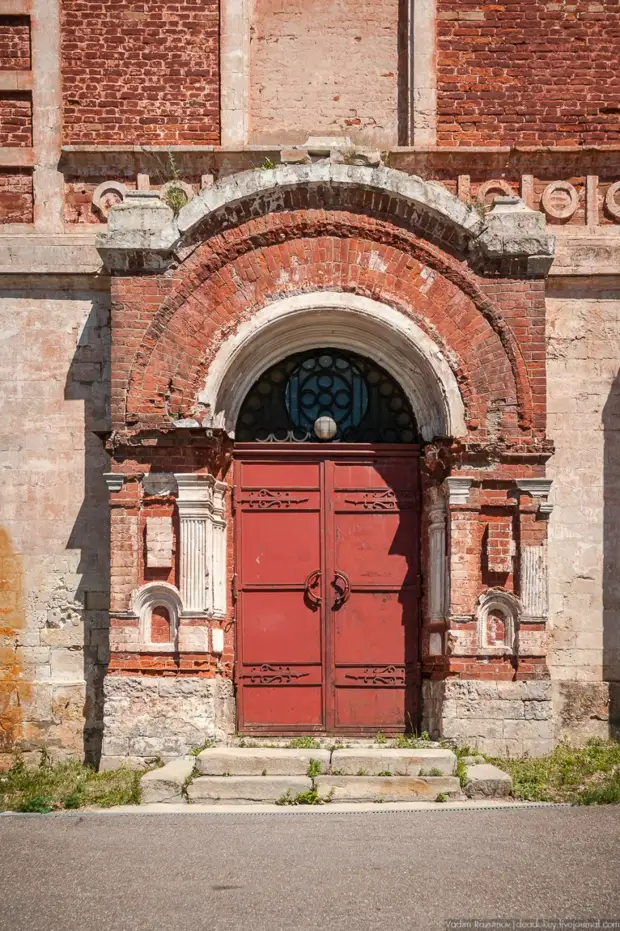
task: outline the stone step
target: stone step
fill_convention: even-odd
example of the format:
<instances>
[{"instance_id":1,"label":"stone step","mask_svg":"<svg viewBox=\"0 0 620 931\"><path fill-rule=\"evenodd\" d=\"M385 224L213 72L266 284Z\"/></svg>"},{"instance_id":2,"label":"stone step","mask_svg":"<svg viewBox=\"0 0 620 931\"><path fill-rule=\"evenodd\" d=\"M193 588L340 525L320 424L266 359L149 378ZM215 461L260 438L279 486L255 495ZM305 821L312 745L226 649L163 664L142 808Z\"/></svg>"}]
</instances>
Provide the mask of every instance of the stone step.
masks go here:
<instances>
[{"instance_id":1,"label":"stone step","mask_svg":"<svg viewBox=\"0 0 620 931\"><path fill-rule=\"evenodd\" d=\"M492 764L483 763L466 766L466 781L464 792L470 798L474 799L507 797L511 794L513 785L511 776Z\"/></svg>"},{"instance_id":2,"label":"stone step","mask_svg":"<svg viewBox=\"0 0 620 931\"><path fill-rule=\"evenodd\" d=\"M182 803L186 800L182 790L194 771L194 757L181 757L170 762L160 768L148 772L140 779L141 793L141 800L142 804L157 803L164 803L173 804Z\"/></svg>"},{"instance_id":3,"label":"stone step","mask_svg":"<svg viewBox=\"0 0 620 931\"><path fill-rule=\"evenodd\" d=\"M331 751L316 749L311 750L287 748L220 748L207 748L197 756L196 767L198 772L206 776L306 776L312 760L320 764L321 772L329 773Z\"/></svg>"},{"instance_id":4,"label":"stone step","mask_svg":"<svg viewBox=\"0 0 620 931\"><path fill-rule=\"evenodd\" d=\"M311 790L313 786L312 780L307 776L202 776L195 779L187 789L188 799L193 802L248 804L259 802L274 803L283 799L288 795L293 797Z\"/></svg>"},{"instance_id":5,"label":"stone step","mask_svg":"<svg viewBox=\"0 0 620 931\"><path fill-rule=\"evenodd\" d=\"M456 756L452 751L443 749L401 749L377 748L375 749L339 749L333 751L331 759L331 773L335 775L353 776L364 775L374 776L379 775L387 776L452 775L456 767Z\"/></svg>"},{"instance_id":6,"label":"stone step","mask_svg":"<svg viewBox=\"0 0 620 931\"><path fill-rule=\"evenodd\" d=\"M459 799L462 795L459 779L453 776L416 777L412 776L340 776L328 775L316 777L315 784L320 798L326 801L341 802L371 802L436 801L438 796L443 796L447 799Z\"/></svg>"}]
</instances>

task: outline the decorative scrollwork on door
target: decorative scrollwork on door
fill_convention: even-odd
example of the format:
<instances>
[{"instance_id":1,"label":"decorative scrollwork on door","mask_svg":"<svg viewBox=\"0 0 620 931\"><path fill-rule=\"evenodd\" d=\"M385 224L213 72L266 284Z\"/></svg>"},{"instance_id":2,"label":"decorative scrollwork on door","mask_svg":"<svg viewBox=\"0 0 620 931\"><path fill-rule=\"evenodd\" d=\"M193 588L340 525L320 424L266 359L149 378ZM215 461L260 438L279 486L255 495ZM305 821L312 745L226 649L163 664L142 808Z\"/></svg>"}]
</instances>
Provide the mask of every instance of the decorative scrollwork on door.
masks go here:
<instances>
[{"instance_id":1,"label":"decorative scrollwork on door","mask_svg":"<svg viewBox=\"0 0 620 931\"><path fill-rule=\"evenodd\" d=\"M241 498L239 503L246 505L250 508L255 508L263 510L274 509L287 509L294 505L305 503L309 500L308 496L299 496L292 492L266 489L260 489L259 491L248 493Z\"/></svg>"},{"instance_id":2,"label":"decorative scrollwork on door","mask_svg":"<svg viewBox=\"0 0 620 931\"><path fill-rule=\"evenodd\" d=\"M290 666L278 666L267 664L263 664L258 667L253 667L239 678L251 684L271 685L278 684L288 684L299 679L307 677L309 673L298 673L292 672Z\"/></svg>"},{"instance_id":3,"label":"decorative scrollwork on door","mask_svg":"<svg viewBox=\"0 0 620 931\"><path fill-rule=\"evenodd\" d=\"M365 668L363 673L359 674L355 674L349 673L345 674L345 678L362 683L366 685L377 685L402 686L406 684L406 676L405 667L390 665L382 667L369 667Z\"/></svg>"},{"instance_id":4,"label":"decorative scrollwork on door","mask_svg":"<svg viewBox=\"0 0 620 931\"><path fill-rule=\"evenodd\" d=\"M407 492L401 493L390 490L371 492L360 492L344 499L345 503L365 511L395 511L406 507L410 507L417 501L414 494Z\"/></svg>"}]
</instances>

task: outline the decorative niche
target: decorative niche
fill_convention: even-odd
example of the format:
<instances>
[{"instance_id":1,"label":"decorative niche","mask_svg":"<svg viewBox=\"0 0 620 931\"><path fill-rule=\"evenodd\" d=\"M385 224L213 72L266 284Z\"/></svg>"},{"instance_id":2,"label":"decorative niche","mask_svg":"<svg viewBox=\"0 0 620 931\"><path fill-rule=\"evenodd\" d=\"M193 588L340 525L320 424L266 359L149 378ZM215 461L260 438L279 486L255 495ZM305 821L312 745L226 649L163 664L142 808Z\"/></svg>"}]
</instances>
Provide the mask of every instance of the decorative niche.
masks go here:
<instances>
[{"instance_id":1,"label":"decorative niche","mask_svg":"<svg viewBox=\"0 0 620 931\"><path fill-rule=\"evenodd\" d=\"M519 600L513 595L508 592L498 589L491 589L482 595L479 600L476 614L478 625L478 650L481 655L513 655L516 650L516 637L521 614L521 606Z\"/></svg>"},{"instance_id":2,"label":"decorative niche","mask_svg":"<svg viewBox=\"0 0 620 931\"><path fill-rule=\"evenodd\" d=\"M132 599L132 609L139 618L139 637L140 647L155 652L175 652L178 648L179 620L182 608L181 598L177 588L167 582L148 582L135 592Z\"/></svg>"}]
</instances>

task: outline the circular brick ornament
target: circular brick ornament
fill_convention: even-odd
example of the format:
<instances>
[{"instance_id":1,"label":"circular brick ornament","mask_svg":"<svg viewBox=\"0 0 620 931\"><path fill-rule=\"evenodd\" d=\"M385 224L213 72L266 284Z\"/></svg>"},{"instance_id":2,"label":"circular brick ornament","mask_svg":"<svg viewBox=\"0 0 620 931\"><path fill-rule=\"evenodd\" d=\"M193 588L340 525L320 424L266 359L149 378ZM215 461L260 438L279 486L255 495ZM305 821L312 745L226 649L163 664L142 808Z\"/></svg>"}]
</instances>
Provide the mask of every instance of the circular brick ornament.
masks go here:
<instances>
[{"instance_id":1,"label":"circular brick ornament","mask_svg":"<svg viewBox=\"0 0 620 931\"><path fill-rule=\"evenodd\" d=\"M541 203L546 214L552 218L560 220L565 219L570 219L576 211L579 205L579 197L575 188L570 182L562 181L558 181L548 184L543 193Z\"/></svg>"},{"instance_id":2,"label":"circular brick ornament","mask_svg":"<svg viewBox=\"0 0 620 931\"><path fill-rule=\"evenodd\" d=\"M490 193L496 196L505 196L503 195L513 196L514 192L508 183L501 179L491 179L481 184L476 195L476 202L483 205L487 203L487 198ZM491 201L491 206L495 199L494 196Z\"/></svg>"},{"instance_id":3,"label":"circular brick ornament","mask_svg":"<svg viewBox=\"0 0 620 931\"><path fill-rule=\"evenodd\" d=\"M605 198L605 207L608 213L616 220L620 220L620 204L616 199L616 195L620 194L620 181L617 181L608 188Z\"/></svg>"}]
</instances>

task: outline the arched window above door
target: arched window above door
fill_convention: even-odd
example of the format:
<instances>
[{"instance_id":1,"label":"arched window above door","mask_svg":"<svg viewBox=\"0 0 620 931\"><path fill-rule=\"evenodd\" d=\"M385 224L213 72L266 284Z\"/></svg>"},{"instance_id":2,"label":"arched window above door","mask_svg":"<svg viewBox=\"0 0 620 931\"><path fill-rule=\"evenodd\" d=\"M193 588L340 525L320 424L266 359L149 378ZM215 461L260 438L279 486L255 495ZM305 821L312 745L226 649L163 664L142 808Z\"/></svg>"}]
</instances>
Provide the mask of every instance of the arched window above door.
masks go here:
<instances>
[{"instance_id":1,"label":"arched window above door","mask_svg":"<svg viewBox=\"0 0 620 931\"><path fill-rule=\"evenodd\" d=\"M355 353L333 348L321 348L294 354L270 367L255 383L244 400L236 425L236 440L243 442L313 442L320 441L367 443L417 443L419 438L416 421L408 399L394 378L372 361Z\"/></svg>"}]
</instances>

